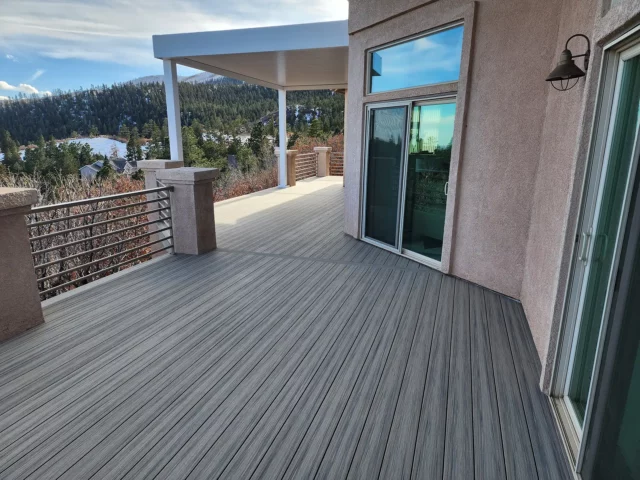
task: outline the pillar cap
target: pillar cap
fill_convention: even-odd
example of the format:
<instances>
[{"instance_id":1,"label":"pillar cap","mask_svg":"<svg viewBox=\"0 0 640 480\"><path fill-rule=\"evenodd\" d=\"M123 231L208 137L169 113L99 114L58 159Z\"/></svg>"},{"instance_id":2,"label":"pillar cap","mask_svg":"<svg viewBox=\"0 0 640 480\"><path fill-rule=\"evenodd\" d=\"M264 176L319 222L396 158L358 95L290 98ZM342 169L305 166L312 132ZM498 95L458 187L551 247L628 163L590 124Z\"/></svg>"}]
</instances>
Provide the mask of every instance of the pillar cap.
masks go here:
<instances>
[{"instance_id":1,"label":"pillar cap","mask_svg":"<svg viewBox=\"0 0 640 480\"><path fill-rule=\"evenodd\" d=\"M314 151L317 152L327 152L332 150L332 147L314 147Z\"/></svg>"},{"instance_id":2,"label":"pillar cap","mask_svg":"<svg viewBox=\"0 0 640 480\"><path fill-rule=\"evenodd\" d=\"M155 177L159 180L164 180L171 183L192 184L206 182L211 182L219 176L219 169L213 168L184 167L158 171Z\"/></svg>"},{"instance_id":3,"label":"pillar cap","mask_svg":"<svg viewBox=\"0 0 640 480\"><path fill-rule=\"evenodd\" d=\"M154 159L152 160L142 160L137 162L137 168L144 170L155 170L174 169L184 167L184 162L177 160L168 160Z\"/></svg>"},{"instance_id":4,"label":"pillar cap","mask_svg":"<svg viewBox=\"0 0 640 480\"><path fill-rule=\"evenodd\" d=\"M26 188L8 188L2 187L0 190L0 211L9 210L17 208L30 206L38 203L38 192L36 189Z\"/></svg>"}]
</instances>

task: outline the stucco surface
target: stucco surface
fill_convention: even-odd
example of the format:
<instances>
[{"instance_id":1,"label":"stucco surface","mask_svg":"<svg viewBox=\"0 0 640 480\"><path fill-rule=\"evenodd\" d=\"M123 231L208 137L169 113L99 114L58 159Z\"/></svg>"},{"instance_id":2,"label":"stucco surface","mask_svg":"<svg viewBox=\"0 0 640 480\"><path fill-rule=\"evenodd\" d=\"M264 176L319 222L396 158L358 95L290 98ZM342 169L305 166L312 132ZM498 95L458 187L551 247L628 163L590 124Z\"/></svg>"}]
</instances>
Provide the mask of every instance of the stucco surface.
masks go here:
<instances>
[{"instance_id":1,"label":"stucco surface","mask_svg":"<svg viewBox=\"0 0 640 480\"><path fill-rule=\"evenodd\" d=\"M44 322L41 308L26 222L24 215L29 212L31 203L37 202L37 192L32 189L0 189L0 243L1 247L0 256L0 342Z\"/></svg>"},{"instance_id":2,"label":"stucco surface","mask_svg":"<svg viewBox=\"0 0 640 480\"><path fill-rule=\"evenodd\" d=\"M409 0L395 1L391 2L387 0L350 0L349 21L349 33L353 33L407 11L431 3L437 2L439 0Z\"/></svg>"},{"instance_id":3,"label":"stucco surface","mask_svg":"<svg viewBox=\"0 0 640 480\"><path fill-rule=\"evenodd\" d=\"M178 253L197 255L208 252L216 248L216 241L212 182L219 174L218 169L184 167L175 169L159 170L156 174L158 179L167 185L175 187L170 196L171 208L171 217L174 251Z\"/></svg>"},{"instance_id":4,"label":"stucco surface","mask_svg":"<svg viewBox=\"0 0 640 480\"><path fill-rule=\"evenodd\" d=\"M548 92L545 118L541 143L541 151L533 200L533 208L527 248L527 259L521 297L535 343L541 358L546 358L550 338L557 338L557 332L551 333L551 321L558 291L559 271L565 249L564 242L567 226L567 215L575 188L581 190L584 173L584 161L578 168L576 164L580 133L584 127L586 115L584 111L587 81L583 80L569 92L559 92L551 88ZM564 2L556 50L548 69L554 67L567 38L577 31L591 31L598 0ZM570 46L576 51L584 46L579 41ZM592 65L588 74L592 76L598 66Z\"/></svg>"}]
</instances>

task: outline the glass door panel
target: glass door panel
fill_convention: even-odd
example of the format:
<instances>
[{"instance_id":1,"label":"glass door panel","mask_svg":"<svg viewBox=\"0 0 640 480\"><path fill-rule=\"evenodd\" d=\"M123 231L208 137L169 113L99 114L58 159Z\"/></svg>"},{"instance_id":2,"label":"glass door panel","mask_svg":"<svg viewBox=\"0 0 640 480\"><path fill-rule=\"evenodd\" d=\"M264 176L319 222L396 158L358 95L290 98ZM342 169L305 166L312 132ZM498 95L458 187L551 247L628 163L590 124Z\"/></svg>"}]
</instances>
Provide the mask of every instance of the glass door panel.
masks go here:
<instances>
[{"instance_id":1,"label":"glass door panel","mask_svg":"<svg viewBox=\"0 0 640 480\"><path fill-rule=\"evenodd\" d=\"M586 457L587 466L581 473L584 480L640 480L640 321L640 236L640 175L636 174L634 190L617 273L616 287L606 330L606 345L599 373L599 387L595 393L591 430L594 434L587 437Z\"/></svg>"},{"instance_id":2,"label":"glass door panel","mask_svg":"<svg viewBox=\"0 0 640 480\"><path fill-rule=\"evenodd\" d=\"M414 105L412 109L408 158L406 173L402 243L402 249L428 257L436 261L441 262L448 183L456 105L454 101L447 103Z\"/></svg>"},{"instance_id":3,"label":"glass door panel","mask_svg":"<svg viewBox=\"0 0 640 480\"><path fill-rule=\"evenodd\" d=\"M595 220L591 228L590 239L587 256L586 279L583 289L581 308L578 315L579 323L573 356L572 366L568 378L566 395L569 400L580 426L584 424L585 415L602 321L611 285L611 274L615 258L621 222L624 216L625 203L630 174L633 164L635 142L638 131L640 96L640 57L636 57L622 63L619 73L618 92L605 155L605 164L602 180L599 189Z\"/></svg>"},{"instance_id":4,"label":"glass door panel","mask_svg":"<svg viewBox=\"0 0 640 480\"><path fill-rule=\"evenodd\" d=\"M365 186L364 221L364 236L395 248L397 248L401 174L403 163L406 126L407 106L402 106L371 108L369 112L369 123Z\"/></svg>"}]
</instances>

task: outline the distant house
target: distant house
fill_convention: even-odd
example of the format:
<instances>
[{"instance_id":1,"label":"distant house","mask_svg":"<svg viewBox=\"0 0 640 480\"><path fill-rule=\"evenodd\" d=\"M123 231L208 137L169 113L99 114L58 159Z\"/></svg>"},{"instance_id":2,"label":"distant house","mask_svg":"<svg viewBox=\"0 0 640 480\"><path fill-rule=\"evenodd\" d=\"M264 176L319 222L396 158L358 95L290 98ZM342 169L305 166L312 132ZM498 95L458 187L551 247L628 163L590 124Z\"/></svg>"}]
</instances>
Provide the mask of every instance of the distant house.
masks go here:
<instances>
[{"instance_id":1,"label":"distant house","mask_svg":"<svg viewBox=\"0 0 640 480\"><path fill-rule=\"evenodd\" d=\"M133 161L128 161L124 158L108 159L115 172L119 174L130 175L134 174L137 170L137 162ZM83 166L79 170L82 179L91 180L95 179L98 173L105 163L102 161L97 161L92 164Z\"/></svg>"}]
</instances>

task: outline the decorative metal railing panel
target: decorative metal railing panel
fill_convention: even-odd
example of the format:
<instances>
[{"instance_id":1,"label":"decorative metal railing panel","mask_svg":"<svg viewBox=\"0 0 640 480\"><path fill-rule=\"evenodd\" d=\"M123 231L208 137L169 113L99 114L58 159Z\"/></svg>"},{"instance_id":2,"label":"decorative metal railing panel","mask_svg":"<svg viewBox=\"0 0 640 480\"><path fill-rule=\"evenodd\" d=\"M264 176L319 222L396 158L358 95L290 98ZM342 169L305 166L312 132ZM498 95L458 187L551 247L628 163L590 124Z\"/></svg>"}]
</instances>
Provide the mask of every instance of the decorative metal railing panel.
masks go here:
<instances>
[{"instance_id":1,"label":"decorative metal railing panel","mask_svg":"<svg viewBox=\"0 0 640 480\"><path fill-rule=\"evenodd\" d=\"M344 152L331 152L330 157L330 166L329 170L330 170L329 174L333 176L343 176Z\"/></svg>"},{"instance_id":2,"label":"decorative metal railing panel","mask_svg":"<svg viewBox=\"0 0 640 480\"><path fill-rule=\"evenodd\" d=\"M148 259L157 254L173 248L170 203L170 194L174 187L161 186L156 188L45 206L35 207L26 215L35 270L41 297L45 299L87 283Z\"/></svg>"},{"instance_id":3,"label":"decorative metal railing panel","mask_svg":"<svg viewBox=\"0 0 640 480\"><path fill-rule=\"evenodd\" d=\"M298 154L296 157L296 181L311 177L317 176L317 162L318 154L315 152L310 153Z\"/></svg>"}]
</instances>

